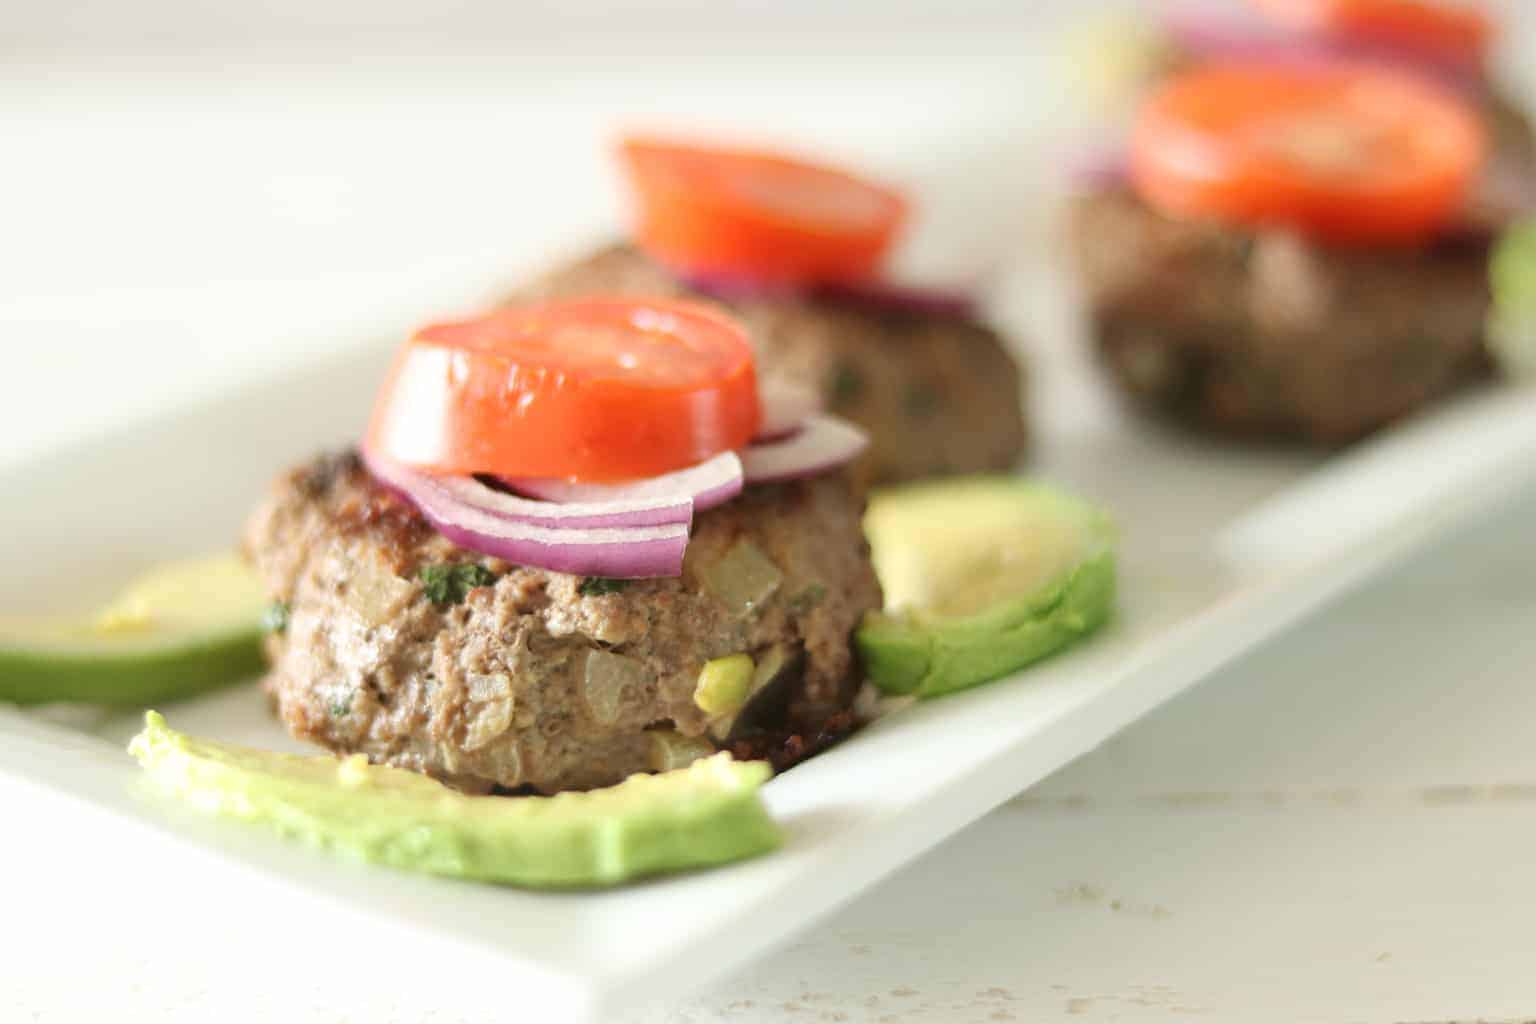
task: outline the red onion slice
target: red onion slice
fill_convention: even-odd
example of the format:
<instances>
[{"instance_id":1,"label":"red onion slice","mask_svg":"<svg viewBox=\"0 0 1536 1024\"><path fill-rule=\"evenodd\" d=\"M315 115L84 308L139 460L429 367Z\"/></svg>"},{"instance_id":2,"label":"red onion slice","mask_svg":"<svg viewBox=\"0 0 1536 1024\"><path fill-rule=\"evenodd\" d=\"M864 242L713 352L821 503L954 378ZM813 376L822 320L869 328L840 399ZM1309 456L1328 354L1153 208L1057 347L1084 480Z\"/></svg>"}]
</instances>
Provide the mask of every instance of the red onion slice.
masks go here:
<instances>
[{"instance_id":1,"label":"red onion slice","mask_svg":"<svg viewBox=\"0 0 1536 1024\"><path fill-rule=\"evenodd\" d=\"M681 502L692 510L704 510L724 503L739 494L743 485L743 464L734 452L726 452L686 469L629 483L612 485L575 483L548 478L510 478L502 482L519 493L548 502L561 503L560 507L641 505L650 502Z\"/></svg>"},{"instance_id":2,"label":"red onion slice","mask_svg":"<svg viewBox=\"0 0 1536 1024\"><path fill-rule=\"evenodd\" d=\"M1162 30L1177 47L1198 57L1241 56L1245 50L1260 43L1272 43L1290 33L1284 33L1269 21L1241 4L1234 4L1226 0L1183 0L1183 2L1164 4L1159 19Z\"/></svg>"},{"instance_id":3,"label":"red onion slice","mask_svg":"<svg viewBox=\"0 0 1536 1024\"><path fill-rule=\"evenodd\" d=\"M762 300L777 301L790 300L804 294L805 288L781 282L770 282L739 274L668 267L669 271L686 287L724 302Z\"/></svg>"},{"instance_id":4,"label":"red onion slice","mask_svg":"<svg viewBox=\"0 0 1536 1024\"><path fill-rule=\"evenodd\" d=\"M1185 3L1166 9L1162 21L1164 30L1176 46L1200 59L1279 63L1294 66L1329 66L1344 62L1368 61L1411 73L1460 92L1474 95L1486 87L1480 68L1420 51L1375 40L1295 31L1275 24L1227 3Z\"/></svg>"},{"instance_id":5,"label":"red onion slice","mask_svg":"<svg viewBox=\"0 0 1536 1024\"><path fill-rule=\"evenodd\" d=\"M439 532L461 547L518 564L564 573L619 578L677 577L681 575L683 559L689 537L689 526L682 524L627 528L547 528L501 519L467 505L444 506L432 501L416 501L417 507Z\"/></svg>"},{"instance_id":6,"label":"red onion slice","mask_svg":"<svg viewBox=\"0 0 1536 1024\"><path fill-rule=\"evenodd\" d=\"M407 498L436 529L454 543L475 552L550 571L617 578L639 578L680 575L690 530L686 522L647 526L593 528L569 526L549 527L512 519L461 500L439 480L364 452L364 461L375 478Z\"/></svg>"},{"instance_id":7,"label":"red onion slice","mask_svg":"<svg viewBox=\"0 0 1536 1024\"><path fill-rule=\"evenodd\" d=\"M806 419L822 410L821 396L811 388L779 379L761 380L759 386L762 421L754 443L782 438L798 430Z\"/></svg>"},{"instance_id":8,"label":"red onion slice","mask_svg":"<svg viewBox=\"0 0 1536 1024\"><path fill-rule=\"evenodd\" d=\"M846 463L857 457L868 446L868 438L863 431L840 419L826 415L819 414L806 418L801 429L783 440L752 445L743 451L742 460L747 484L766 483L815 475Z\"/></svg>"},{"instance_id":9,"label":"red onion slice","mask_svg":"<svg viewBox=\"0 0 1536 1024\"><path fill-rule=\"evenodd\" d=\"M866 282L829 284L817 288L811 293L815 299L881 312L890 312L945 319L972 320L978 317L978 304L974 295L965 291L902 284L879 280Z\"/></svg>"},{"instance_id":10,"label":"red onion slice","mask_svg":"<svg viewBox=\"0 0 1536 1024\"><path fill-rule=\"evenodd\" d=\"M767 301L786 301L798 298L865 309L953 319L975 319L978 304L974 296L964 291L905 285L889 281L835 282L790 286L777 282L761 282L742 276L692 272L677 272L679 279L690 288L725 302L760 300Z\"/></svg>"},{"instance_id":11,"label":"red onion slice","mask_svg":"<svg viewBox=\"0 0 1536 1024\"><path fill-rule=\"evenodd\" d=\"M1084 193L1094 193L1122 188L1129 184L1130 174L1127 147L1122 143L1098 142L1085 146L1076 152L1066 154L1065 160L1068 184Z\"/></svg>"},{"instance_id":12,"label":"red onion slice","mask_svg":"<svg viewBox=\"0 0 1536 1024\"><path fill-rule=\"evenodd\" d=\"M653 493L574 499L569 503L556 503L560 499L534 500L500 492L471 477L449 477L435 480L453 499L492 513L502 518L553 528L618 528L690 523L694 506L689 495L663 491Z\"/></svg>"}]
</instances>

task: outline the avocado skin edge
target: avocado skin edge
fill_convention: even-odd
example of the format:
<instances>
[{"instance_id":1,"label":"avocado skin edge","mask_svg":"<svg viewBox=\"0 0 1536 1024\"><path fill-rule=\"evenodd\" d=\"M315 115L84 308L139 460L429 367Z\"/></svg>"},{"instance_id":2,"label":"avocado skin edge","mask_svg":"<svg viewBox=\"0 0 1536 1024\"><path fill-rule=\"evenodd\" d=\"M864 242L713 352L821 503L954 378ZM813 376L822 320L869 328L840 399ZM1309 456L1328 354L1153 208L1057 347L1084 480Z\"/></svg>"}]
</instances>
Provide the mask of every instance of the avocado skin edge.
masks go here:
<instances>
[{"instance_id":1,"label":"avocado skin edge","mask_svg":"<svg viewBox=\"0 0 1536 1024\"><path fill-rule=\"evenodd\" d=\"M856 645L869 679L885 693L926 698L946 694L996 679L1057 652L1106 623L1113 611L1116 583L1114 552L1104 545L1056 582L1030 597L1010 601L967 618L923 624L907 617L871 613L856 632Z\"/></svg>"},{"instance_id":2,"label":"avocado skin edge","mask_svg":"<svg viewBox=\"0 0 1536 1024\"><path fill-rule=\"evenodd\" d=\"M92 703L110 706L137 706L181 699L256 677L266 669L261 647L263 632L255 627L120 651L15 646L0 648L0 701L25 706L53 703Z\"/></svg>"},{"instance_id":3,"label":"avocado skin edge","mask_svg":"<svg viewBox=\"0 0 1536 1024\"><path fill-rule=\"evenodd\" d=\"M159 714L148 712L145 728L128 747L160 790L202 810L264 825L283 836L350 861L438 875L531 887L572 888L607 886L643 876L720 864L769 851L781 843L781 833L760 800L757 790L772 772L765 762L733 762L722 754L660 776L638 775L608 789L543 797L479 797L460 794L427 777L397 769L366 765L362 758L296 757L202 741L170 729Z\"/></svg>"}]
</instances>

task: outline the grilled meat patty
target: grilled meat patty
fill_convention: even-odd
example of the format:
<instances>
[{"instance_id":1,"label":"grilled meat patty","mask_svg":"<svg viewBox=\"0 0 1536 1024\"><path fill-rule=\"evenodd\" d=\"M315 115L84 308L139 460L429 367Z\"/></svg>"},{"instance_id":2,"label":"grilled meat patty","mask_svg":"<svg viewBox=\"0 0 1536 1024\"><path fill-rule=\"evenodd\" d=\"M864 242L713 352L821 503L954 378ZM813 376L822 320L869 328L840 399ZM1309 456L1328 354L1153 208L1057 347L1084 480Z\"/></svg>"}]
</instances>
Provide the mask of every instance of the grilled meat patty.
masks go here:
<instances>
[{"instance_id":1,"label":"grilled meat patty","mask_svg":"<svg viewBox=\"0 0 1536 1024\"><path fill-rule=\"evenodd\" d=\"M935 475L1005 470L1019 462L1027 439L1021 404L1021 371L1001 336L973 321L810 298L743 297L723 304L747 326L756 348L760 376L788 380L820 391L830 411L865 428L873 444L855 470L863 480L884 483ZM652 294L721 302L696 293L631 246L614 246L552 272L512 298L516 301L564 298L597 293Z\"/></svg>"},{"instance_id":2,"label":"grilled meat patty","mask_svg":"<svg viewBox=\"0 0 1536 1024\"><path fill-rule=\"evenodd\" d=\"M291 733L339 752L363 752L373 761L425 772L473 791L528 788L543 792L602 786L655 766L658 741L772 757L782 766L849 728L857 682L849 635L865 611L881 606L881 595L860 526L862 502L843 473L748 489L740 498L696 517L682 578L610 582L512 565L460 549L436 532L408 503L373 482L353 453L321 459L283 475L247 526L246 549L274 598L288 604L287 628L269 639L272 668L266 685ZM693 702L697 678L705 661L742 651L763 662L780 655L793 670L782 674L767 711L727 734Z\"/></svg>"},{"instance_id":3,"label":"grilled meat patty","mask_svg":"<svg viewBox=\"0 0 1536 1024\"><path fill-rule=\"evenodd\" d=\"M1124 390L1138 403L1222 433L1304 438L1322 444L1344 444L1405 415L1487 369L1482 327L1490 299L1487 276L1487 243L1474 237L1420 249L1339 249L1324 247L1280 230L1247 230L1209 221L1176 219L1152 209L1127 189L1116 188L1077 198L1070 214L1071 241L1101 359Z\"/></svg>"}]
</instances>

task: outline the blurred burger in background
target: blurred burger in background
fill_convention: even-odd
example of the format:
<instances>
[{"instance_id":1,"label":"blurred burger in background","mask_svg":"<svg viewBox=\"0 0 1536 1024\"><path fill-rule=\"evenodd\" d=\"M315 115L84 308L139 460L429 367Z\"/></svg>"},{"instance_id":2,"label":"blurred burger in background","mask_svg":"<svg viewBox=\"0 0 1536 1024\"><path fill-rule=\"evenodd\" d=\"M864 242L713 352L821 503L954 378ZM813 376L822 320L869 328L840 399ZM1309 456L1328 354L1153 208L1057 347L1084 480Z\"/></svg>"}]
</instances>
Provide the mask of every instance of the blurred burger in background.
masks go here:
<instances>
[{"instance_id":1,"label":"blurred burger in background","mask_svg":"<svg viewBox=\"0 0 1536 1024\"><path fill-rule=\"evenodd\" d=\"M1141 34L1135 72L1136 113L1121 139L1097 148L1078 170L1068 225L1075 268L1086 293L1096 350L1112 376L1134 403L1208 430L1241 436L1298 438L1331 446L1355 440L1488 373L1491 363L1486 327L1492 300L1488 262L1500 240L1536 203L1536 141L1525 113L1499 88L1488 67L1499 28L1489 13L1466 4L1391 0L1236 0L1161 6L1155 30Z\"/></svg>"},{"instance_id":2,"label":"blurred burger in background","mask_svg":"<svg viewBox=\"0 0 1536 1024\"><path fill-rule=\"evenodd\" d=\"M633 136L618 148L634 206L632 236L549 271L514 295L514 302L604 294L652 294L700 300L724 307L747 327L766 388L795 394L864 428L872 442L857 467L864 482L887 484L932 476L1000 471L1016 467L1026 447L1022 354L983 320L979 295L971 289L914 284L890 275L887 258L916 206L904 192L847 170L787 153L652 136Z\"/></svg>"}]
</instances>

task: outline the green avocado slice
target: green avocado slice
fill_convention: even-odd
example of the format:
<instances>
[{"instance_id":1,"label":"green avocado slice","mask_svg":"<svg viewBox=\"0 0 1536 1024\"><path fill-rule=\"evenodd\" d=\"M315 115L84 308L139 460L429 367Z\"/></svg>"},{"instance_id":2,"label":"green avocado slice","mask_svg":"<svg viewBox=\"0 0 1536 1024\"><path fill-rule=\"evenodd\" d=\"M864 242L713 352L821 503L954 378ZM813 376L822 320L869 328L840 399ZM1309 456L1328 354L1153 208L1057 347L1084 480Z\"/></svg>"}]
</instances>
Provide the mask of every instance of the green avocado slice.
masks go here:
<instances>
[{"instance_id":1,"label":"green avocado slice","mask_svg":"<svg viewBox=\"0 0 1536 1024\"><path fill-rule=\"evenodd\" d=\"M531 887L589 887L613 885L642 876L721 864L772 850L780 843L780 833L757 793L772 771L764 762L737 762L721 753L659 775L636 775L610 788L544 797L468 796L414 772L369 764L361 754L346 757L286 755L202 740L171 730L162 716L152 710L129 748L159 789L204 811L262 824L282 835L349 860L438 875Z\"/></svg>"},{"instance_id":2,"label":"green avocado slice","mask_svg":"<svg viewBox=\"0 0 1536 1024\"><path fill-rule=\"evenodd\" d=\"M81 621L0 619L0 700L24 705L63 702L136 706L178 699L254 676L263 669L261 642L267 600L254 573L233 553L163 565L138 579L97 614Z\"/></svg>"},{"instance_id":3,"label":"green avocado slice","mask_svg":"<svg viewBox=\"0 0 1536 1024\"><path fill-rule=\"evenodd\" d=\"M1113 527L1106 515L1091 504L1056 489L1014 477L971 477L917 484L875 495L864 521L876 569L886 593L887 611L867 614L854 639L870 681L887 694L933 697L998 678L1062 649L1102 625L1112 614L1116 583Z\"/></svg>"},{"instance_id":4,"label":"green avocado slice","mask_svg":"<svg viewBox=\"0 0 1536 1024\"><path fill-rule=\"evenodd\" d=\"M1506 228L1493 247L1490 263L1490 282L1493 301L1488 320L1487 336L1489 348L1500 370L1508 377L1529 380L1536 379L1536 218L1526 218Z\"/></svg>"}]
</instances>

